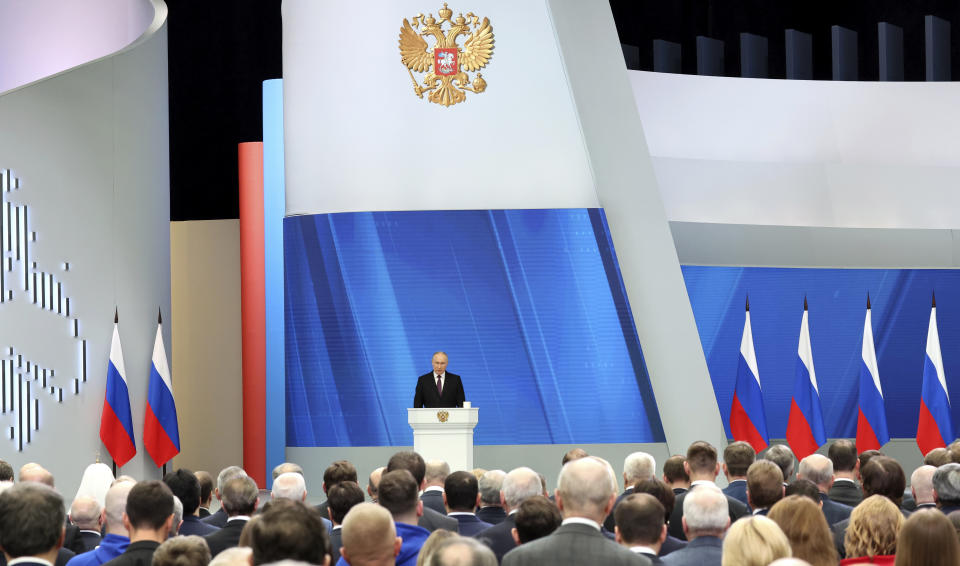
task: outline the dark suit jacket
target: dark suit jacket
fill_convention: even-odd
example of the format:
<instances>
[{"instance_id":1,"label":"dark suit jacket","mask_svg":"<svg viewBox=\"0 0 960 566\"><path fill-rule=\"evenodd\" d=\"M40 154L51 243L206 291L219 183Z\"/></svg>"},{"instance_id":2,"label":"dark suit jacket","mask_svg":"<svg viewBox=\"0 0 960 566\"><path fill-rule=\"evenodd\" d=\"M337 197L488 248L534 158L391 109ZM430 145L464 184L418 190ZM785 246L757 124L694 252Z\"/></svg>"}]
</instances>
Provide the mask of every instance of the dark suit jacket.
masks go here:
<instances>
[{"instance_id":1,"label":"dark suit jacket","mask_svg":"<svg viewBox=\"0 0 960 566\"><path fill-rule=\"evenodd\" d=\"M200 506L199 511L199 517L202 519L207 517L211 515L209 509Z\"/></svg>"},{"instance_id":2,"label":"dark suit jacket","mask_svg":"<svg viewBox=\"0 0 960 566\"><path fill-rule=\"evenodd\" d=\"M633 488L631 485L618 496L610 513L605 520L603 524L604 528L613 533L615 526L615 521L614 512L617 506L624 498L633 493Z\"/></svg>"},{"instance_id":3,"label":"dark suit jacket","mask_svg":"<svg viewBox=\"0 0 960 566\"><path fill-rule=\"evenodd\" d=\"M442 395L438 394L434 372L430 372L419 377L417 383L413 405L414 408L441 408L462 407L465 400L464 388L460 376L449 372L445 372L444 385Z\"/></svg>"},{"instance_id":4,"label":"dark suit jacket","mask_svg":"<svg viewBox=\"0 0 960 566\"><path fill-rule=\"evenodd\" d=\"M651 565L651 560L645 556L634 552L607 539L596 529L591 526L577 523L571 523L561 526L550 535L527 543L508 552L504 557L502 562L503 566L539 566L549 564L592 564L616 566L634 566Z\"/></svg>"},{"instance_id":5,"label":"dark suit jacket","mask_svg":"<svg viewBox=\"0 0 960 566\"><path fill-rule=\"evenodd\" d=\"M424 507L423 514L418 521L418 526L426 529L431 532L441 528L455 533L457 532L459 524L456 520L439 513L430 508Z\"/></svg>"},{"instance_id":6,"label":"dark suit jacket","mask_svg":"<svg viewBox=\"0 0 960 566\"><path fill-rule=\"evenodd\" d=\"M462 536L472 537L484 530L493 526L491 524L481 521L474 515L462 515L458 514L451 517L459 522L459 534Z\"/></svg>"},{"instance_id":7,"label":"dark suit jacket","mask_svg":"<svg viewBox=\"0 0 960 566\"><path fill-rule=\"evenodd\" d=\"M853 507L854 507L862 501L863 497L862 491L859 485L854 482L848 481L839 481L835 480L832 486L828 492L830 499L836 502Z\"/></svg>"},{"instance_id":8,"label":"dark suit jacket","mask_svg":"<svg viewBox=\"0 0 960 566\"><path fill-rule=\"evenodd\" d=\"M497 505L489 505L491 506L481 507L476 513L477 518L492 525L500 524L505 519L506 514L502 507Z\"/></svg>"},{"instance_id":9,"label":"dark suit jacket","mask_svg":"<svg viewBox=\"0 0 960 566\"><path fill-rule=\"evenodd\" d=\"M223 528L227 521L228 516L226 512L221 508L218 511L212 514L208 517L200 520L205 524L212 525L218 528Z\"/></svg>"},{"instance_id":10,"label":"dark suit jacket","mask_svg":"<svg viewBox=\"0 0 960 566\"><path fill-rule=\"evenodd\" d=\"M663 565L663 561L661 557L657 555L653 555L645 553L638 553L642 556L648 558L653 566L659 566Z\"/></svg>"},{"instance_id":11,"label":"dark suit jacket","mask_svg":"<svg viewBox=\"0 0 960 566\"><path fill-rule=\"evenodd\" d=\"M331 550L331 556L330 565L333 566L339 561L341 556L340 551L342 544L342 528L339 526L335 526L330 534Z\"/></svg>"},{"instance_id":12,"label":"dark suit jacket","mask_svg":"<svg viewBox=\"0 0 960 566\"><path fill-rule=\"evenodd\" d=\"M81 554L93 550L99 545L102 538L98 532L84 530L79 532L79 536L76 537L69 549L76 554Z\"/></svg>"},{"instance_id":13,"label":"dark suit jacket","mask_svg":"<svg viewBox=\"0 0 960 566\"><path fill-rule=\"evenodd\" d=\"M668 530L670 535L681 540L687 540L682 528L683 502L686 496L689 492L689 490L682 493L676 497L673 510L670 519ZM733 497L726 496L731 523L744 516L750 515L746 505Z\"/></svg>"},{"instance_id":14,"label":"dark suit jacket","mask_svg":"<svg viewBox=\"0 0 960 566\"><path fill-rule=\"evenodd\" d=\"M65 566L68 561L76 555L73 551L65 548L60 548L57 555L54 566ZM7 564L4 560L4 566ZM4 553L0 553L1 556Z\"/></svg>"},{"instance_id":15,"label":"dark suit jacket","mask_svg":"<svg viewBox=\"0 0 960 566\"><path fill-rule=\"evenodd\" d=\"M199 517L191 515L182 517L182 523L179 529L178 534L185 536L193 535L204 536L217 532L219 529L212 525L202 522Z\"/></svg>"},{"instance_id":16,"label":"dark suit jacket","mask_svg":"<svg viewBox=\"0 0 960 566\"><path fill-rule=\"evenodd\" d=\"M664 542L661 546L659 554L660 557L665 557L671 553L687 546L688 542L676 538L668 534Z\"/></svg>"},{"instance_id":17,"label":"dark suit jacket","mask_svg":"<svg viewBox=\"0 0 960 566\"><path fill-rule=\"evenodd\" d=\"M125 552L116 558L105 563L103 566L150 566L154 552L160 544L154 541L139 541L130 544Z\"/></svg>"},{"instance_id":18,"label":"dark suit jacket","mask_svg":"<svg viewBox=\"0 0 960 566\"><path fill-rule=\"evenodd\" d=\"M725 495L732 497L740 501L749 507L746 492L746 480L739 480L739 479L730 482L728 486L722 490Z\"/></svg>"},{"instance_id":19,"label":"dark suit jacket","mask_svg":"<svg viewBox=\"0 0 960 566\"><path fill-rule=\"evenodd\" d=\"M832 501L828 495L821 492L819 495L822 503L822 510L829 526L846 519L849 518L852 511L851 507Z\"/></svg>"},{"instance_id":20,"label":"dark suit jacket","mask_svg":"<svg viewBox=\"0 0 960 566\"><path fill-rule=\"evenodd\" d=\"M439 491L426 491L419 497L423 503L425 508L430 508L444 515L448 514L443 500L443 492Z\"/></svg>"},{"instance_id":21,"label":"dark suit jacket","mask_svg":"<svg viewBox=\"0 0 960 566\"><path fill-rule=\"evenodd\" d=\"M674 552L663 558L665 566L720 566L722 554L722 539L710 536L703 536L690 541L685 548Z\"/></svg>"},{"instance_id":22,"label":"dark suit jacket","mask_svg":"<svg viewBox=\"0 0 960 566\"><path fill-rule=\"evenodd\" d=\"M478 533L474 538L487 545L493 551L497 558L498 562L501 562L505 554L516 547L516 543L512 537L511 531L515 526L515 514L506 516L502 522Z\"/></svg>"},{"instance_id":23,"label":"dark suit jacket","mask_svg":"<svg viewBox=\"0 0 960 566\"><path fill-rule=\"evenodd\" d=\"M324 502L315 506L315 509L320 512L321 516L325 519L329 519L329 515L328 511L329 503L328 501L324 501Z\"/></svg>"},{"instance_id":24,"label":"dark suit jacket","mask_svg":"<svg viewBox=\"0 0 960 566\"><path fill-rule=\"evenodd\" d=\"M243 520L229 520L223 528L215 532L204 537L211 552L211 557L214 557L224 550L237 546L239 541L240 535L247 521Z\"/></svg>"}]
</instances>

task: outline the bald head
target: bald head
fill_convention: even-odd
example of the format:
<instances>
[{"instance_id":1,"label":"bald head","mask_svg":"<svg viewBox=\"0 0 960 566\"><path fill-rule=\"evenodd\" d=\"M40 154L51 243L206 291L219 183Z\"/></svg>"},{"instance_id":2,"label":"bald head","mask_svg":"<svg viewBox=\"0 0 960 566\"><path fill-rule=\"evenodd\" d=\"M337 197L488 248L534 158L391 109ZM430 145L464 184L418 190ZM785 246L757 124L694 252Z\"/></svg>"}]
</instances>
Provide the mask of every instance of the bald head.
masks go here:
<instances>
[{"instance_id":1,"label":"bald head","mask_svg":"<svg viewBox=\"0 0 960 566\"><path fill-rule=\"evenodd\" d=\"M916 469L911 476L911 490L917 504L931 503L935 503L933 484L933 476L937 469L936 467L929 465L925 465Z\"/></svg>"},{"instance_id":2,"label":"bald head","mask_svg":"<svg viewBox=\"0 0 960 566\"><path fill-rule=\"evenodd\" d=\"M565 517L583 517L602 523L612 507L617 487L609 464L598 459L589 457L572 461L563 467L559 476L556 497L558 506Z\"/></svg>"},{"instance_id":3,"label":"bald head","mask_svg":"<svg viewBox=\"0 0 960 566\"><path fill-rule=\"evenodd\" d=\"M79 496L72 503L69 516L72 523L82 530L99 530L101 515L101 507L99 503L95 498L88 496Z\"/></svg>"},{"instance_id":4,"label":"bald head","mask_svg":"<svg viewBox=\"0 0 960 566\"><path fill-rule=\"evenodd\" d=\"M520 467L510 471L504 478L501 487L502 501L507 511L517 508L523 501L530 497L542 494L543 487L538 474L533 470L527 467Z\"/></svg>"},{"instance_id":5,"label":"bald head","mask_svg":"<svg viewBox=\"0 0 960 566\"><path fill-rule=\"evenodd\" d=\"M703 484L688 491L683 503L683 509L682 524L688 539L692 540L700 536L721 536L730 523L727 499L720 489L713 485Z\"/></svg>"},{"instance_id":6,"label":"bald head","mask_svg":"<svg viewBox=\"0 0 960 566\"><path fill-rule=\"evenodd\" d=\"M123 523L123 516L125 512L128 495L130 491L136 484L134 481L120 481L114 483L108 491L105 498L105 506L103 512L106 525L106 532L123 536L128 536L128 532Z\"/></svg>"},{"instance_id":7,"label":"bald head","mask_svg":"<svg viewBox=\"0 0 960 566\"><path fill-rule=\"evenodd\" d=\"M378 488L380 481L380 479L386 468L387 467L378 467L371 472L368 478L367 494L375 501L378 499Z\"/></svg>"},{"instance_id":8,"label":"bald head","mask_svg":"<svg viewBox=\"0 0 960 566\"><path fill-rule=\"evenodd\" d=\"M825 493L829 490L833 483L834 477L834 470L832 460L825 456L820 454L811 454L801 460L798 472L798 477L802 479L806 479L816 484L818 488L821 492Z\"/></svg>"},{"instance_id":9,"label":"bald head","mask_svg":"<svg viewBox=\"0 0 960 566\"><path fill-rule=\"evenodd\" d=\"M54 478L51 473L38 464L34 463L27 463L19 470L19 482L32 482L44 484L50 487L54 487Z\"/></svg>"},{"instance_id":10,"label":"bald head","mask_svg":"<svg viewBox=\"0 0 960 566\"><path fill-rule=\"evenodd\" d=\"M342 555L345 561L352 566L369 565L391 563L399 552L402 541L396 535L393 517L384 507L371 503L360 503L351 508L344 518L342 529Z\"/></svg>"},{"instance_id":11,"label":"bald head","mask_svg":"<svg viewBox=\"0 0 960 566\"><path fill-rule=\"evenodd\" d=\"M432 460L425 463L425 481L427 487L434 486L443 487L445 479L450 473L450 467L448 463L442 460Z\"/></svg>"},{"instance_id":12,"label":"bald head","mask_svg":"<svg viewBox=\"0 0 960 566\"><path fill-rule=\"evenodd\" d=\"M304 501L307 496L307 492L304 478L300 473L294 472L287 472L281 474L275 478L272 488L271 495L273 499L288 499L296 501Z\"/></svg>"}]
</instances>

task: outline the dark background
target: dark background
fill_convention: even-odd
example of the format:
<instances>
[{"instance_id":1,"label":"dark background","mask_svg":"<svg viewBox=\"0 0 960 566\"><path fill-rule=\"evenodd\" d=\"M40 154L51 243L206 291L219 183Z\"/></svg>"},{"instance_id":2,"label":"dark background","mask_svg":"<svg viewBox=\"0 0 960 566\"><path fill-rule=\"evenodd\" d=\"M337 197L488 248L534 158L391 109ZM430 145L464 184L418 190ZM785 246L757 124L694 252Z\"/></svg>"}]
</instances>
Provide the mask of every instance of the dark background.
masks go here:
<instances>
[{"instance_id":1,"label":"dark background","mask_svg":"<svg viewBox=\"0 0 960 566\"><path fill-rule=\"evenodd\" d=\"M262 140L261 113L261 81L282 77L281 0L168 0L171 221L238 218L237 143ZM960 22L960 3L941 0L810 1L776 0L610 0L621 42L640 47L640 69L652 70L652 39L664 39L682 44L683 73L695 73L695 37L700 34L725 41L725 75L739 76L739 33L750 32L769 39L769 71L772 78L785 77L784 30L796 29L813 35L814 79L830 79L830 25L841 25L857 31L860 80L878 80L877 22L885 21L904 28L904 68L906 80L924 80L924 15L932 14L954 23ZM952 76L960 78L960 54L952 41Z\"/></svg>"}]
</instances>

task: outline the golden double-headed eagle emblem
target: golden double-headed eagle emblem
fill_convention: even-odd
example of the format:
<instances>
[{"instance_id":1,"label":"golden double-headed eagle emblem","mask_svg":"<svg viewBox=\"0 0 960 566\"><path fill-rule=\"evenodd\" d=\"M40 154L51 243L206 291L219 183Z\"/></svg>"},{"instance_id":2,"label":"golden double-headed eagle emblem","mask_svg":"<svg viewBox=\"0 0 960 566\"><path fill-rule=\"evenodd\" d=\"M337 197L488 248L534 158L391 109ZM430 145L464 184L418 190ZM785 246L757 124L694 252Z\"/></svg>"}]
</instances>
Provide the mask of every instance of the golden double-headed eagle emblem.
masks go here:
<instances>
[{"instance_id":1,"label":"golden double-headed eagle emblem","mask_svg":"<svg viewBox=\"0 0 960 566\"><path fill-rule=\"evenodd\" d=\"M486 82L478 71L472 80L470 74L486 66L492 56L494 41L493 31L488 18L481 19L472 13L460 14L452 20L453 13L444 2L443 8L438 10L439 22L430 13L425 17L418 13L411 21L404 19L399 38L400 51L402 63L407 67L417 96L422 99L426 93L430 102L449 106L465 101L467 91L479 94L486 90ZM421 85L414 76L414 72L426 74ZM426 36L432 36L435 40L433 47L429 49ZM460 36L467 36L462 47L456 42ZM449 30L443 31L444 24L449 24Z\"/></svg>"}]
</instances>

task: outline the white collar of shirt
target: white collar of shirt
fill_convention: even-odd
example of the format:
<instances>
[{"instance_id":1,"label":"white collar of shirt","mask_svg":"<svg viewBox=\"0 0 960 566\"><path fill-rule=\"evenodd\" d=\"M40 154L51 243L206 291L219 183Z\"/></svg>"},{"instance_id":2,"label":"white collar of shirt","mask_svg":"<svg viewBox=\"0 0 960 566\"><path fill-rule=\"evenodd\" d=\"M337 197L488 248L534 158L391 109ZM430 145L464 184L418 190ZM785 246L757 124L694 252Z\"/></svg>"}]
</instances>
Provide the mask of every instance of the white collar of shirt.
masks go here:
<instances>
[{"instance_id":1,"label":"white collar of shirt","mask_svg":"<svg viewBox=\"0 0 960 566\"><path fill-rule=\"evenodd\" d=\"M449 512L448 511L447 516L475 516L475 514L474 513L466 512Z\"/></svg>"},{"instance_id":2,"label":"white collar of shirt","mask_svg":"<svg viewBox=\"0 0 960 566\"><path fill-rule=\"evenodd\" d=\"M601 529L599 523L590 519L582 517L569 517L562 520L562 525L573 524L579 524L588 525L594 528L598 531L602 530Z\"/></svg>"},{"instance_id":3,"label":"white collar of shirt","mask_svg":"<svg viewBox=\"0 0 960 566\"><path fill-rule=\"evenodd\" d=\"M332 525L331 531L336 531L342 529L342 525L334 525L333 527Z\"/></svg>"},{"instance_id":4,"label":"white collar of shirt","mask_svg":"<svg viewBox=\"0 0 960 566\"><path fill-rule=\"evenodd\" d=\"M438 376L439 376L441 380L441 382L444 382L445 380L445 370L444 372L440 374L436 374L435 371L433 375L435 381Z\"/></svg>"},{"instance_id":5,"label":"white collar of shirt","mask_svg":"<svg viewBox=\"0 0 960 566\"><path fill-rule=\"evenodd\" d=\"M848 478L835 478L833 483L840 482L847 482L855 484L855 480Z\"/></svg>"},{"instance_id":6,"label":"white collar of shirt","mask_svg":"<svg viewBox=\"0 0 960 566\"><path fill-rule=\"evenodd\" d=\"M760 508L762 509L756 509L752 510L752 515L757 515L761 513L761 512L765 510L765 508Z\"/></svg>"},{"instance_id":7,"label":"white collar of shirt","mask_svg":"<svg viewBox=\"0 0 960 566\"><path fill-rule=\"evenodd\" d=\"M715 482L710 481L706 480L697 480L690 483L691 490L692 488L699 485L703 485L707 484L712 485L716 485Z\"/></svg>"},{"instance_id":8,"label":"white collar of shirt","mask_svg":"<svg viewBox=\"0 0 960 566\"><path fill-rule=\"evenodd\" d=\"M37 557L29 556L24 556L13 559L8 562L8 566L14 565L16 564L25 562L45 564L49 566L54 566L49 561Z\"/></svg>"},{"instance_id":9,"label":"white collar of shirt","mask_svg":"<svg viewBox=\"0 0 960 566\"><path fill-rule=\"evenodd\" d=\"M443 487L437 486L430 486L426 488L425 488L423 493L432 492L441 492L441 494L444 490Z\"/></svg>"},{"instance_id":10,"label":"white collar of shirt","mask_svg":"<svg viewBox=\"0 0 960 566\"><path fill-rule=\"evenodd\" d=\"M228 518L227 522L229 522L237 520L248 521L250 520L250 516L242 515L236 515L238 516L233 516Z\"/></svg>"},{"instance_id":11,"label":"white collar of shirt","mask_svg":"<svg viewBox=\"0 0 960 566\"><path fill-rule=\"evenodd\" d=\"M640 554L657 555L657 552L653 549L647 546L639 545L635 546L628 547L630 551Z\"/></svg>"},{"instance_id":12,"label":"white collar of shirt","mask_svg":"<svg viewBox=\"0 0 960 566\"><path fill-rule=\"evenodd\" d=\"M508 514L508 516L511 516L517 513L518 511L518 509L512 509Z\"/></svg>"},{"instance_id":13,"label":"white collar of shirt","mask_svg":"<svg viewBox=\"0 0 960 566\"><path fill-rule=\"evenodd\" d=\"M98 531L92 530L87 530L81 529L80 532L83 533L92 533L97 535L99 536L102 534Z\"/></svg>"}]
</instances>

